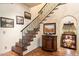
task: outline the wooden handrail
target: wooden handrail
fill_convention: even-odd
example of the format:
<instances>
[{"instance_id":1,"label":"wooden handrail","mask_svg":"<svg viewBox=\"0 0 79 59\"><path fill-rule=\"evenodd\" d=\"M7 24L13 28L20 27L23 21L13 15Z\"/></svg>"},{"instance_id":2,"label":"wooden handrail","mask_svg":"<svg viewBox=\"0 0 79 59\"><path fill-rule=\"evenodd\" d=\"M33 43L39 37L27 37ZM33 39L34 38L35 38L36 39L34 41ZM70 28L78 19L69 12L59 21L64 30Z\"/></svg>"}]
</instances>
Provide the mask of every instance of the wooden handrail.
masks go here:
<instances>
[{"instance_id":1,"label":"wooden handrail","mask_svg":"<svg viewBox=\"0 0 79 59\"><path fill-rule=\"evenodd\" d=\"M51 13L51 12L59 5L55 6L55 8L51 11L50 12L39 24Z\"/></svg>"},{"instance_id":2,"label":"wooden handrail","mask_svg":"<svg viewBox=\"0 0 79 59\"><path fill-rule=\"evenodd\" d=\"M39 15L34 19L26 26L21 30L21 32L33 22Z\"/></svg>"},{"instance_id":3,"label":"wooden handrail","mask_svg":"<svg viewBox=\"0 0 79 59\"><path fill-rule=\"evenodd\" d=\"M42 10L47 4L47 2L41 9L38 13L40 13Z\"/></svg>"},{"instance_id":4,"label":"wooden handrail","mask_svg":"<svg viewBox=\"0 0 79 59\"><path fill-rule=\"evenodd\" d=\"M21 30L21 32L33 22L39 15L34 19L26 26ZM41 8L41 9L38 13L45 7L47 3Z\"/></svg>"}]
</instances>

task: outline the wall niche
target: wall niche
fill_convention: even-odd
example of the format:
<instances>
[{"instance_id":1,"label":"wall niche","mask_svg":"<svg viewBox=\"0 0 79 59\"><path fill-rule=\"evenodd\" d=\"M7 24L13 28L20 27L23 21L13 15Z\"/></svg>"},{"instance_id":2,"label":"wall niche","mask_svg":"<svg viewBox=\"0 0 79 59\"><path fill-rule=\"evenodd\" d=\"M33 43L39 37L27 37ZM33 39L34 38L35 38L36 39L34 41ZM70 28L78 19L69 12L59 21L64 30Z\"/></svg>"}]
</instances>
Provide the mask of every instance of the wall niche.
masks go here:
<instances>
[{"instance_id":1,"label":"wall niche","mask_svg":"<svg viewBox=\"0 0 79 59\"><path fill-rule=\"evenodd\" d=\"M62 28L61 43L61 47L72 49L76 50L76 18L70 15L67 16L65 16L62 21L63 21Z\"/></svg>"}]
</instances>

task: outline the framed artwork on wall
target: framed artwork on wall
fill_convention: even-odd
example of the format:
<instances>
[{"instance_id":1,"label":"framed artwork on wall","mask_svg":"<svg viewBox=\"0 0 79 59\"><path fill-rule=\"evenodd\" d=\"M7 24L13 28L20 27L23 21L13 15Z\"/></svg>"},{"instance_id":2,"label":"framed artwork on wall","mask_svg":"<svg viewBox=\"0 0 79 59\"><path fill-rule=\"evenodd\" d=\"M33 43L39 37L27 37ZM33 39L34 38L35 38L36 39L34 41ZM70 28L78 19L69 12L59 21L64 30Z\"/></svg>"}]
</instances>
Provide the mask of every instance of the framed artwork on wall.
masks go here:
<instances>
[{"instance_id":1,"label":"framed artwork on wall","mask_svg":"<svg viewBox=\"0 0 79 59\"><path fill-rule=\"evenodd\" d=\"M14 19L4 17L0 17L0 27L5 28L13 28L14 26Z\"/></svg>"},{"instance_id":2,"label":"framed artwork on wall","mask_svg":"<svg viewBox=\"0 0 79 59\"><path fill-rule=\"evenodd\" d=\"M61 41L61 47L72 49L76 50L76 42L77 44L76 39L76 35L74 34L62 34Z\"/></svg>"},{"instance_id":3,"label":"framed artwork on wall","mask_svg":"<svg viewBox=\"0 0 79 59\"><path fill-rule=\"evenodd\" d=\"M23 26L24 22L24 17L22 16L16 16L16 23L18 24L22 24Z\"/></svg>"},{"instance_id":4,"label":"framed artwork on wall","mask_svg":"<svg viewBox=\"0 0 79 59\"><path fill-rule=\"evenodd\" d=\"M44 34L56 34L56 23L45 23L43 27L43 30Z\"/></svg>"},{"instance_id":5,"label":"framed artwork on wall","mask_svg":"<svg viewBox=\"0 0 79 59\"><path fill-rule=\"evenodd\" d=\"M27 19L31 19L31 13L25 11L24 14L24 18Z\"/></svg>"}]
</instances>

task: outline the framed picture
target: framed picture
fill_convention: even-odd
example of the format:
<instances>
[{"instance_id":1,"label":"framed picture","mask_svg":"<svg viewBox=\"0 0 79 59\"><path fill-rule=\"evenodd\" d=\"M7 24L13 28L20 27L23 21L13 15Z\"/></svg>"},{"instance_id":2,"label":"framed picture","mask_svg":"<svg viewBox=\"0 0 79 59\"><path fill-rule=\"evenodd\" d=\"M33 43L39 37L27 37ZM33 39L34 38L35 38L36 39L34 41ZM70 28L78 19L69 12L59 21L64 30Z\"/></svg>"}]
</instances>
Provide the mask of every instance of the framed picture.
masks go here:
<instances>
[{"instance_id":1,"label":"framed picture","mask_svg":"<svg viewBox=\"0 0 79 59\"><path fill-rule=\"evenodd\" d=\"M14 26L14 19L4 17L0 17L0 27L7 28L13 28Z\"/></svg>"},{"instance_id":2,"label":"framed picture","mask_svg":"<svg viewBox=\"0 0 79 59\"><path fill-rule=\"evenodd\" d=\"M72 34L62 34L61 41L61 47L72 49L76 50L76 35Z\"/></svg>"},{"instance_id":3,"label":"framed picture","mask_svg":"<svg viewBox=\"0 0 79 59\"><path fill-rule=\"evenodd\" d=\"M16 23L19 24L24 24L24 17L22 16L16 16Z\"/></svg>"},{"instance_id":4,"label":"framed picture","mask_svg":"<svg viewBox=\"0 0 79 59\"><path fill-rule=\"evenodd\" d=\"M31 13L25 11L24 14L24 18L29 19L31 19Z\"/></svg>"},{"instance_id":5,"label":"framed picture","mask_svg":"<svg viewBox=\"0 0 79 59\"><path fill-rule=\"evenodd\" d=\"M43 27L43 30L44 34L56 34L56 23L45 23Z\"/></svg>"}]
</instances>

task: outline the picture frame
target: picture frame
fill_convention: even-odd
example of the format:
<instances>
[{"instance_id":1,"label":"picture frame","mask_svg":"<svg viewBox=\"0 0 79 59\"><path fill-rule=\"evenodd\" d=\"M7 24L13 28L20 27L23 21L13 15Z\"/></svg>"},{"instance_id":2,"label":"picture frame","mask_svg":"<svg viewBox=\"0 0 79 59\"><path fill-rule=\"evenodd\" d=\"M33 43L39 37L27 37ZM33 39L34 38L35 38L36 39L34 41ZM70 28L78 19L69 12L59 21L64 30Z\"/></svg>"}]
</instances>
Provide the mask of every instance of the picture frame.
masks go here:
<instances>
[{"instance_id":1,"label":"picture frame","mask_svg":"<svg viewBox=\"0 0 79 59\"><path fill-rule=\"evenodd\" d=\"M43 33L46 34L56 34L56 23L45 23L43 26Z\"/></svg>"},{"instance_id":2,"label":"picture frame","mask_svg":"<svg viewBox=\"0 0 79 59\"><path fill-rule=\"evenodd\" d=\"M0 17L0 27L5 28L13 28L14 26L14 19L9 18L5 17Z\"/></svg>"},{"instance_id":3,"label":"picture frame","mask_svg":"<svg viewBox=\"0 0 79 59\"><path fill-rule=\"evenodd\" d=\"M22 16L16 16L16 24L20 24L23 25L24 23L24 17Z\"/></svg>"},{"instance_id":4,"label":"picture frame","mask_svg":"<svg viewBox=\"0 0 79 59\"><path fill-rule=\"evenodd\" d=\"M76 41L76 35L74 34L62 34L61 41L61 47L62 47L70 49L76 50L76 43L77 39Z\"/></svg>"},{"instance_id":5,"label":"picture frame","mask_svg":"<svg viewBox=\"0 0 79 59\"><path fill-rule=\"evenodd\" d=\"M24 14L24 18L27 19L31 19L31 13L25 11Z\"/></svg>"}]
</instances>

